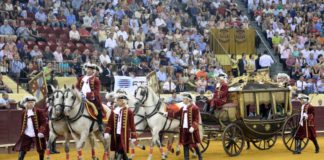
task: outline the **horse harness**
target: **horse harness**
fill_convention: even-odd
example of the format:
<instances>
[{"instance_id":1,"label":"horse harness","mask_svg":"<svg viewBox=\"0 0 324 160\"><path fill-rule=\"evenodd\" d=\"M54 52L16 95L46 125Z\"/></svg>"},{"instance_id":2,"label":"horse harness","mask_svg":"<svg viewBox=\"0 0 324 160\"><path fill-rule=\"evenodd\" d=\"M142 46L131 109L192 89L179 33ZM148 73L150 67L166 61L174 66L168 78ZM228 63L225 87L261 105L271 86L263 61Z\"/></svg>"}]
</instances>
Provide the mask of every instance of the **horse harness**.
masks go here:
<instances>
[{"instance_id":1,"label":"horse harness","mask_svg":"<svg viewBox=\"0 0 324 160\"><path fill-rule=\"evenodd\" d=\"M49 96L49 100L52 107L50 109L48 114L49 120L54 121L59 121L63 119L64 117L63 111L64 107L61 107L61 114L56 118L54 118L51 116L52 114L54 108L55 110L56 106L63 106L63 104L55 104L54 106L54 96L55 98L59 98L58 96L60 92L63 96L62 97L64 100L64 92L60 90L56 90L50 95ZM54 134L59 135L55 129L54 124L55 123L51 123L51 128L54 133Z\"/></svg>"},{"instance_id":2,"label":"horse harness","mask_svg":"<svg viewBox=\"0 0 324 160\"><path fill-rule=\"evenodd\" d=\"M162 131L169 130L173 121L173 119L169 119L169 118L164 116L164 113L159 111L160 110L162 106L162 102L159 97L159 99L156 105L150 106L146 106L148 107L152 107L156 106L152 112L148 114L145 115L145 118L148 119L152 117L157 114L159 114L166 118L166 119L165 123L164 123ZM146 87L141 86L139 87L135 90L135 95L137 95L138 89L141 88L141 90L140 94L143 98L142 99L138 99L142 104L143 105L146 101L148 97L148 88ZM168 122L167 120L169 120L171 121L167 128L166 129L167 123Z\"/></svg>"},{"instance_id":3,"label":"horse harness","mask_svg":"<svg viewBox=\"0 0 324 160\"><path fill-rule=\"evenodd\" d=\"M82 114L84 113L86 100L83 100L82 98L81 102L80 107L77 113L73 118L68 118L70 117L65 116L66 121L69 127L73 133L76 133L73 129L71 125L71 123L73 123L80 119L82 117L84 117L88 119L92 122L90 128L89 127L89 132L90 134L93 130L94 125L96 121L91 118L90 116ZM65 108L66 107L72 108L73 107L77 97L74 94L72 97L73 101L71 105L72 106L68 106L64 104ZM68 97L68 93L71 92L70 89L67 89L65 92L67 93L66 98Z\"/></svg>"}]
</instances>

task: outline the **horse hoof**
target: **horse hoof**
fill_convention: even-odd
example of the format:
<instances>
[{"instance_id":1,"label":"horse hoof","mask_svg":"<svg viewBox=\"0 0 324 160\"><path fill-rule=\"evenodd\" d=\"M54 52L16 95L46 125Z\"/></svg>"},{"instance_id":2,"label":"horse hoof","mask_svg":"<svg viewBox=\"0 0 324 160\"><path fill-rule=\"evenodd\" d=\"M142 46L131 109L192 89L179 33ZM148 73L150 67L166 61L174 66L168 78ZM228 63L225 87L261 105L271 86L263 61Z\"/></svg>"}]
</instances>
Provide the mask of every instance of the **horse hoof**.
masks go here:
<instances>
[{"instance_id":1,"label":"horse hoof","mask_svg":"<svg viewBox=\"0 0 324 160\"><path fill-rule=\"evenodd\" d=\"M146 147L144 146L142 146L142 150L146 150Z\"/></svg>"}]
</instances>

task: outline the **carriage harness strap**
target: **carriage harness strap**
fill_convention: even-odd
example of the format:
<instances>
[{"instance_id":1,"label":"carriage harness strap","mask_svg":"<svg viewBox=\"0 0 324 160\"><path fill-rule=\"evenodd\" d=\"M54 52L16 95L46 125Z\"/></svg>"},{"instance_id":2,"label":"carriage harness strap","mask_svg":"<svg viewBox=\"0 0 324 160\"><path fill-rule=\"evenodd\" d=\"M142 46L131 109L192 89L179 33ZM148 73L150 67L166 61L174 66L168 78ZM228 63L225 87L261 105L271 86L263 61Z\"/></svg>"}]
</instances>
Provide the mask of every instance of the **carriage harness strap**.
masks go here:
<instances>
[{"instance_id":1,"label":"carriage harness strap","mask_svg":"<svg viewBox=\"0 0 324 160\"><path fill-rule=\"evenodd\" d=\"M73 129L71 125L71 123L73 123L82 117L84 117L90 120L91 121L92 121L89 131L89 133L93 131L94 123L95 125L95 120L93 120L90 116L82 114L84 113L85 105L86 101L84 100L82 100L81 103L81 105L78 111L78 112L75 117L72 118L66 117L67 123L69 127L73 133L76 133ZM75 100L74 100L72 104L74 104Z\"/></svg>"},{"instance_id":2,"label":"carriage harness strap","mask_svg":"<svg viewBox=\"0 0 324 160\"><path fill-rule=\"evenodd\" d=\"M158 113L159 114L163 116L164 118L164 113L159 111L162 105L162 101L159 99L157 104L156 105L155 109L149 114L145 116L147 117L145 118L150 118L156 114ZM169 130L173 121L173 119L169 119L168 117L165 117L166 119L164 123L162 131L167 130ZM171 121L168 126L167 128L166 128L168 120L169 120Z\"/></svg>"}]
</instances>

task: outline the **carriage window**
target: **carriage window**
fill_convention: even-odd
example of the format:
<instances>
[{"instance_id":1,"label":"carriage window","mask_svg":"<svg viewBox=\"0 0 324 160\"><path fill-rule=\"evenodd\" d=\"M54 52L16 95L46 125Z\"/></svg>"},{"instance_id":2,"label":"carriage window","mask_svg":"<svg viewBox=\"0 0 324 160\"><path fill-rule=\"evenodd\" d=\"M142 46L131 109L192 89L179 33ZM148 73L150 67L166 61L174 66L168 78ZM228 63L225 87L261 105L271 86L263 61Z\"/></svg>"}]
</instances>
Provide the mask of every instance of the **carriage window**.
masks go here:
<instances>
[{"instance_id":1,"label":"carriage window","mask_svg":"<svg viewBox=\"0 0 324 160\"><path fill-rule=\"evenodd\" d=\"M273 93L272 93L274 97L276 104L276 111L275 115L280 117L281 116L285 116L286 114L286 109L288 109L289 105L288 107L289 100L287 98L286 92L275 92Z\"/></svg>"},{"instance_id":2,"label":"carriage window","mask_svg":"<svg viewBox=\"0 0 324 160\"><path fill-rule=\"evenodd\" d=\"M258 117L257 109L256 105L257 106L255 95L254 93L244 93L243 95L245 111L244 114L245 112L244 116L245 118L249 118L253 119Z\"/></svg>"},{"instance_id":3,"label":"carriage window","mask_svg":"<svg viewBox=\"0 0 324 160\"><path fill-rule=\"evenodd\" d=\"M273 98L270 92L261 92L257 93L258 95L259 111L261 118L262 119L266 120L271 119L271 116L272 118L274 112L273 107L274 103L273 105Z\"/></svg>"}]
</instances>

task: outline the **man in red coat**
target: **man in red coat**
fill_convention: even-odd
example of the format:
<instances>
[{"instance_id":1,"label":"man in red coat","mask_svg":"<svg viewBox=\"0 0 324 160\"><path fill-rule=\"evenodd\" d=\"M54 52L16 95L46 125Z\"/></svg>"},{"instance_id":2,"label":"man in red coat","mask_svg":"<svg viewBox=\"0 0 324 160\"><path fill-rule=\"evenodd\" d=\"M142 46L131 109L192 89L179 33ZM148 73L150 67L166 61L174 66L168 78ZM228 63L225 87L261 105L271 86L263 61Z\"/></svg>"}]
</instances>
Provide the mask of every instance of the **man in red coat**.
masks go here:
<instances>
[{"instance_id":1,"label":"man in red coat","mask_svg":"<svg viewBox=\"0 0 324 160\"><path fill-rule=\"evenodd\" d=\"M215 109L221 109L222 106L227 102L228 94L228 84L227 86L225 75L219 75L220 82L217 85L215 91L213 95L213 97L210 103L210 113L213 114Z\"/></svg>"},{"instance_id":2,"label":"man in red coat","mask_svg":"<svg viewBox=\"0 0 324 160\"><path fill-rule=\"evenodd\" d=\"M26 154L31 148L31 146L35 145L37 149L37 151L39 155L39 160L43 160L44 158L44 153L46 149L46 143L44 133L45 135L46 129L46 120L44 116L43 112L42 112L36 108L34 108L36 100L36 98L32 96L27 96L22 100L22 104L25 108L22 115L22 126L20 135L19 139L15 145L13 149L16 151L19 151L19 156L18 160L23 160Z\"/></svg>"},{"instance_id":3,"label":"man in red coat","mask_svg":"<svg viewBox=\"0 0 324 160\"><path fill-rule=\"evenodd\" d=\"M111 151L115 151L115 159L119 160L123 159L124 160L128 160L128 158L127 154L129 151L129 142L130 138L134 143L136 140L136 133L134 121L134 116L133 112L129 109L126 106L128 98L123 94L117 96L117 101L114 109L109 118L108 124L105 133L104 137L107 139L111 136Z\"/></svg>"},{"instance_id":4,"label":"man in red coat","mask_svg":"<svg viewBox=\"0 0 324 160\"><path fill-rule=\"evenodd\" d=\"M320 148L319 147L316 137L317 137L315 125L315 114L314 107L310 105L309 101L309 97L306 95L300 94L299 96L298 94L298 99L301 101L302 105L301 112L301 116L299 124L299 129L298 127L297 133L295 137L296 141L296 149L294 152L294 154L300 154L301 152L301 142L304 138L308 138L309 139L314 143L315 149L315 153L319 153Z\"/></svg>"},{"instance_id":5,"label":"man in red coat","mask_svg":"<svg viewBox=\"0 0 324 160\"><path fill-rule=\"evenodd\" d=\"M105 116L102 111L103 111L100 93L101 85L101 83L98 77L96 77L96 70L99 70L97 65L93 64L86 64L86 74L85 76L81 76L78 80L76 87L83 95L87 100L93 103L96 107L98 111L97 121L99 125L99 131L102 132L103 132L103 127L102 118L105 117Z\"/></svg>"},{"instance_id":6,"label":"man in red coat","mask_svg":"<svg viewBox=\"0 0 324 160\"><path fill-rule=\"evenodd\" d=\"M178 111L174 113L170 112L168 114L169 117L172 118L180 117L180 128L179 143L183 145L184 149L184 158L185 160L189 160L189 148L194 148L198 156L199 160L202 160L202 155L197 145L201 142L199 132L199 118L200 114L199 109L196 105L192 103L192 98L190 94L183 94L183 100L184 106Z\"/></svg>"}]
</instances>

